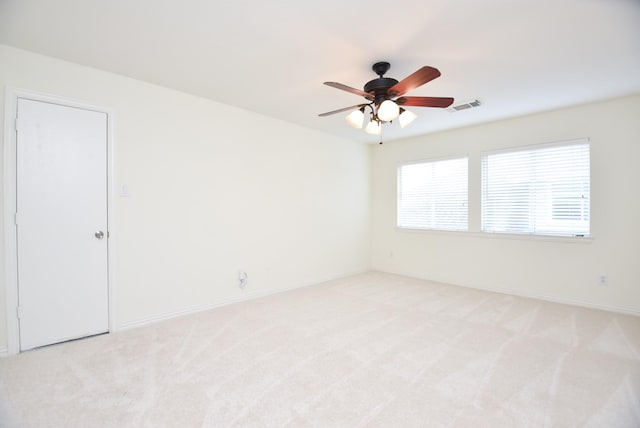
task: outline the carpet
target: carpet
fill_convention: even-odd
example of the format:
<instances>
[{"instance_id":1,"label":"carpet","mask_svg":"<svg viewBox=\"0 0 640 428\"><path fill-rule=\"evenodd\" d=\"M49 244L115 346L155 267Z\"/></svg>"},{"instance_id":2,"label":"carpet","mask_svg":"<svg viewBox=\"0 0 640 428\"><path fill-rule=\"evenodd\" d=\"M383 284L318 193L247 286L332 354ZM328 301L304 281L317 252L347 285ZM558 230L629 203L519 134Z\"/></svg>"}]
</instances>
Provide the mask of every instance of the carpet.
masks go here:
<instances>
[{"instance_id":1,"label":"carpet","mask_svg":"<svg viewBox=\"0 0 640 428\"><path fill-rule=\"evenodd\" d=\"M511 296L382 273L370 272L219 308L134 329L46 347L0 360L0 427L574 427L640 427L640 317Z\"/></svg>"}]
</instances>

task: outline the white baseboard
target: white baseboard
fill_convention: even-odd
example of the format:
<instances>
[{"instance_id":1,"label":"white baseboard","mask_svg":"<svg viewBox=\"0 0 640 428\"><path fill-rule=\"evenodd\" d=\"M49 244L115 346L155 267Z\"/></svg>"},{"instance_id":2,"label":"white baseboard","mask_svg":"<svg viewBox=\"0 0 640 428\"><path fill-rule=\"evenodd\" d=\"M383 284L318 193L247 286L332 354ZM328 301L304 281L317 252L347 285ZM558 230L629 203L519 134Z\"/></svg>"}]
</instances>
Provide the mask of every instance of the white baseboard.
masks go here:
<instances>
[{"instance_id":1,"label":"white baseboard","mask_svg":"<svg viewBox=\"0 0 640 428\"><path fill-rule=\"evenodd\" d=\"M527 298L546 301L550 302L582 307L592 309L602 310L617 313L631 315L640 316L640 310L635 309L601 304L572 299L568 299L563 297L532 293L526 293L516 292L509 290L495 288L477 287L466 287L469 288L474 288L487 291Z\"/></svg>"},{"instance_id":2,"label":"white baseboard","mask_svg":"<svg viewBox=\"0 0 640 428\"><path fill-rule=\"evenodd\" d=\"M196 305L176 311L172 311L153 315L149 317L123 323L116 328L117 331L132 329L178 317L184 316L197 313L240 302L252 300L258 298L302 288L366 272L368 271L359 271L357 272L347 273L330 277L306 282L299 285L273 290L248 292L241 296L222 300L206 304Z\"/></svg>"},{"instance_id":3,"label":"white baseboard","mask_svg":"<svg viewBox=\"0 0 640 428\"><path fill-rule=\"evenodd\" d=\"M366 272L360 271L307 282L295 286L274 290L249 292L241 296L201 305L196 305L176 311L161 313L148 317L124 323L118 326L115 331L126 330L151 324L224 306L302 288ZM640 316L640 310L630 308L606 305L555 296L533 293L525 293L493 287L474 286L455 284L450 285L527 298L600 310L631 315ZM9 356L8 348L0 348L0 358ZM389 271L379 271L401 276L410 277L410 275ZM417 278L428 281L443 282L426 278Z\"/></svg>"},{"instance_id":4,"label":"white baseboard","mask_svg":"<svg viewBox=\"0 0 640 428\"><path fill-rule=\"evenodd\" d=\"M156 314L152 316L132 321L123 323L116 330L126 330L140 327L158 322L196 313L239 302L256 298L270 293L260 294L262 293L253 292L255 293L248 293L243 296L235 298L223 300L208 304L196 305L176 311L172 311L163 313Z\"/></svg>"},{"instance_id":5,"label":"white baseboard","mask_svg":"<svg viewBox=\"0 0 640 428\"><path fill-rule=\"evenodd\" d=\"M588 308L629 315L640 316L640 310L632 308L622 307L582 301L575 299L570 299L558 296L534 293L525 293L517 291L495 287L489 287L470 285L454 284L427 278L416 278L430 281L462 287L503 294L557 303ZM411 277L401 273L391 271L380 271L397 275Z\"/></svg>"}]
</instances>

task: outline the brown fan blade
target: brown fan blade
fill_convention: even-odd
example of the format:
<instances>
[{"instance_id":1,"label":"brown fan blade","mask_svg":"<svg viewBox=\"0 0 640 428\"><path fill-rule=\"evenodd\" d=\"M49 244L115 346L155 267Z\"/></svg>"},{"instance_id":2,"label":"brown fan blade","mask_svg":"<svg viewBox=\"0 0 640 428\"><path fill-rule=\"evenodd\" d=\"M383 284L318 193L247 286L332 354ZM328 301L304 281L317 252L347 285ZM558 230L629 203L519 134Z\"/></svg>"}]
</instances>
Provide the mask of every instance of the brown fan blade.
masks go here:
<instances>
[{"instance_id":1,"label":"brown fan blade","mask_svg":"<svg viewBox=\"0 0 640 428\"><path fill-rule=\"evenodd\" d=\"M328 112L320 114L317 116L323 117L347 111L352 110L366 106L368 104L358 104L360 105L356 105Z\"/></svg>"},{"instance_id":2,"label":"brown fan blade","mask_svg":"<svg viewBox=\"0 0 640 428\"><path fill-rule=\"evenodd\" d=\"M373 100L374 96L361 90L354 88L348 86L340 83L334 82L324 82L325 85L329 86L349 92L358 95L362 96L369 100Z\"/></svg>"},{"instance_id":3,"label":"brown fan blade","mask_svg":"<svg viewBox=\"0 0 640 428\"><path fill-rule=\"evenodd\" d=\"M454 98L442 97L401 97L394 101L401 106L433 107L441 108L445 108L450 106L454 102Z\"/></svg>"},{"instance_id":4,"label":"brown fan blade","mask_svg":"<svg viewBox=\"0 0 640 428\"><path fill-rule=\"evenodd\" d=\"M387 95L392 97L400 96L432 80L440 76L442 74L435 68L427 66L424 66L387 90Z\"/></svg>"}]
</instances>

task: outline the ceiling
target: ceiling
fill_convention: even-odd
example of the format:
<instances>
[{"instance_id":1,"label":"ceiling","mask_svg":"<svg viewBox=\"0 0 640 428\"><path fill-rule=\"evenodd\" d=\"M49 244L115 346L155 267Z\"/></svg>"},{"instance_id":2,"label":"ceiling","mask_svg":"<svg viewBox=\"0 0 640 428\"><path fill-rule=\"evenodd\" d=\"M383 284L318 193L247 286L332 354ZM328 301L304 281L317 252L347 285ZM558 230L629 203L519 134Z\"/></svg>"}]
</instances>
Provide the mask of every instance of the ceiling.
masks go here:
<instances>
[{"instance_id":1,"label":"ceiling","mask_svg":"<svg viewBox=\"0 0 640 428\"><path fill-rule=\"evenodd\" d=\"M387 76L401 80L425 64L440 69L442 76L406 95L455 97L456 102L479 99L482 107L453 113L443 109L412 108L419 118L402 130L397 123L384 125L383 135L385 141L640 92L640 0L405 0L401 2L325 0L319 3L296 0L249 1L245 0L0 0L0 43L105 70L193 94L303 126L358 141L375 143L377 138L347 125L342 114L320 118L320 113L360 103L364 98L323 85L323 81L336 81L359 89L375 76L370 66L380 59L392 63Z\"/></svg>"}]
</instances>

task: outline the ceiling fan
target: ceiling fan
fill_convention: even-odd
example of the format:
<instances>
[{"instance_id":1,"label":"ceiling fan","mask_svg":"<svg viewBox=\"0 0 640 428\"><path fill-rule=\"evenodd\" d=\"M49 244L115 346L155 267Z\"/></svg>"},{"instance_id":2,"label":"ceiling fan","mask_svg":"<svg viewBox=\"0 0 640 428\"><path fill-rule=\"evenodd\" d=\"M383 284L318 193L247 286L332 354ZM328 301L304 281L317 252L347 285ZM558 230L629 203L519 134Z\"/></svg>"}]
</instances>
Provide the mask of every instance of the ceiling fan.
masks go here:
<instances>
[{"instance_id":1,"label":"ceiling fan","mask_svg":"<svg viewBox=\"0 0 640 428\"><path fill-rule=\"evenodd\" d=\"M382 123L391 122L397 117L402 128L415 119L417 115L403 108L408 106L415 107L424 107L447 108L454 102L453 98L443 97L402 96L406 93L440 76L440 71L430 66L424 66L401 81L383 76L390 69L390 62L376 62L371 68L379 77L368 82L364 86L363 91L337 82L324 82L325 85L346 91L364 97L368 102L355 105L320 114L318 116L323 117L347 111L355 110L345 118L349 124L357 128L363 128L365 108L371 109L369 121L365 129L367 133L379 135L382 130Z\"/></svg>"}]
</instances>

